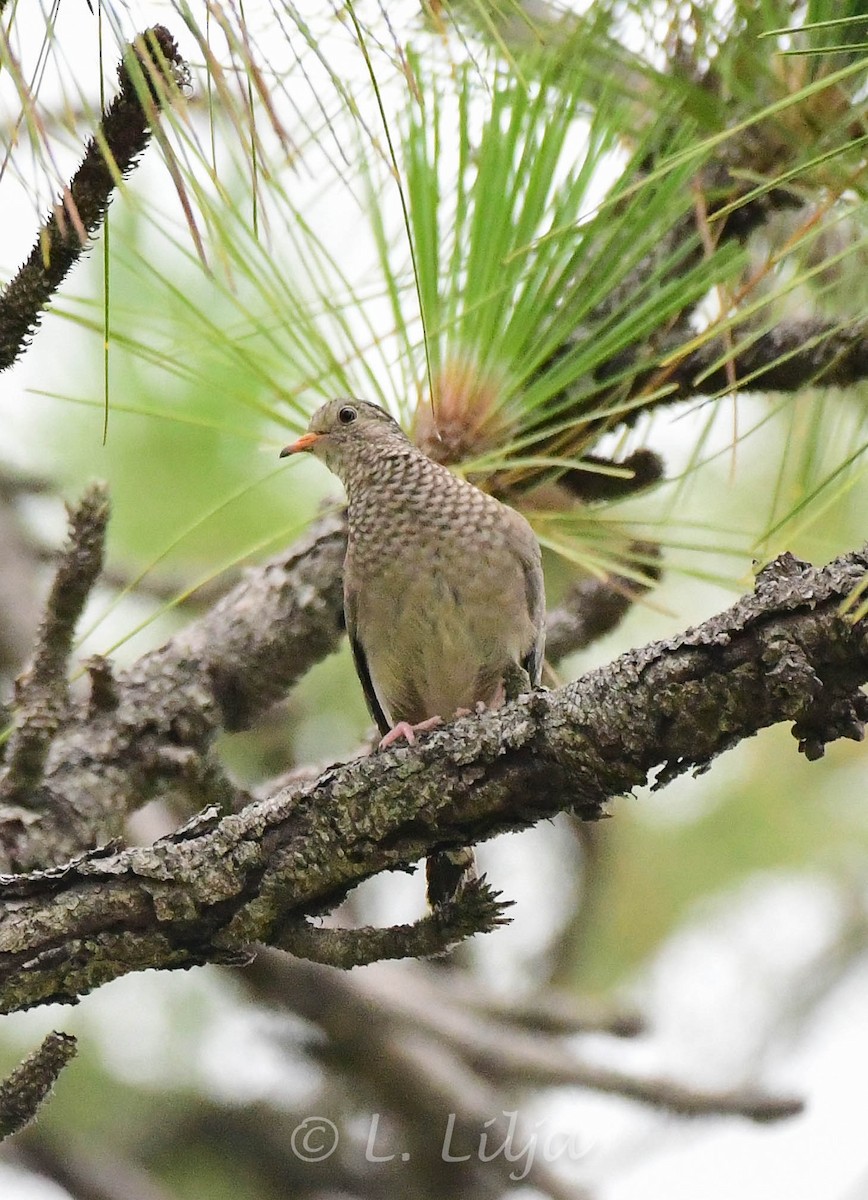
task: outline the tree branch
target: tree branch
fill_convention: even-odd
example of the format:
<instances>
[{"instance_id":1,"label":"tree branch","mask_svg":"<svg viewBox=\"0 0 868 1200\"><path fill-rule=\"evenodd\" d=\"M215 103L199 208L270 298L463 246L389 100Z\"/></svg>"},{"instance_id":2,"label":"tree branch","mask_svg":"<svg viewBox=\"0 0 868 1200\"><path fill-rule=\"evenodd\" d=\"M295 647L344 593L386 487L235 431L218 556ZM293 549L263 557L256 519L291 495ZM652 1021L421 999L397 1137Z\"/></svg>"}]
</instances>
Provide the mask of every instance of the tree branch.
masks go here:
<instances>
[{"instance_id":1,"label":"tree branch","mask_svg":"<svg viewBox=\"0 0 868 1200\"><path fill-rule=\"evenodd\" d=\"M77 1137L61 1136L36 1126L16 1141L14 1161L37 1175L50 1180L75 1200L173 1200L172 1196L159 1185L153 1175L134 1162L115 1144L108 1144L87 1131Z\"/></svg>"},{"instance_id":2,"label":"tree branch","mask_svg":"<svg viewBox=\"0 0 868 1200\"><path fill-rule=\"evenodd\" d=\"M812 386L849 387L868 378L868 320L855 320L845 325L813 319L789 321L759 333L748 330L734 349L721 339L714 339L678 360L664 372L666 382L676 388L662 403L670 403L696 396L712 396L733 388L728 370L734 370L736 389L741 392L788 393Z\"/></svg>"},{"instance_id":3,"label":"tree branch","mask_svg":"<svg viewBox=\"0 0 868 1200\"><path fill-rule=\"evenodd\" d=\"M166 103L186 78L186 67L169 32L162 26L155 26L137 37L127 48L118 70L119 93L104 114L96 135L88 141L83 159L62 199L43 224L28 258L0 298L0 371L9 367L26 347L50 300L87 247L89 239L100 226L119 180L128 175L149 142L157 110Z\"/></svg>"},{"instance_id":4,"label":"tree branch","mask_svg":"<svg viewBox=\"0 0 868 1200\"><path fill-rule=\"evenodd\" d=\"M236 958L251 941L272 941L287 920L330 910L359 882L380 871L406 867L437 848L464 845L568 811L588 820L603 815L607 801L645 783L656 772L655 787L690 769L705 770L718 754L775 722L790 721L807 757L817 757L830 739L861 736L868 706L859 686L868 679L868 621L852 623L839 610L868 567L865 550L816 569L785 554L759 575L754 592L725 612L676 638L635 650L557 691L526 696L494 712L463 718L412 746L333 766L314 782L285 791L219 821L216 809L151 847L93 852L64 867L4 880L0 889L0 1006L5 1012L49 1001L68 1001L128 971L150 967L175 968Z\"/></svg>"},{"instance_id":5,"label":"tree branch","mask_svg":"<svg viewBox=\"0 0 868 1200\"><path fill-rule=\"evenodd\" d=\"M17 682L15 727L9 742L6 767L0 780L0 804L26 804L35 802L50 746L68 705L67 665L76 626L101 568L109 508L106 488L95 483L88 489L76 510L70 512L69 542L64 551L49 594L32 664Z\"/></svg>"},{"instance_id":6,"label":"tree branch","mask_svg":"<svg viewBox=\"0 0 868 1200\"><path fill-rule=\"evenodd\" d=\"M41 786L39 805L0 807L0 870L21 871L70 859L84 848L121 836L127 814L156 796L181 790L200 805L213 799L208 750L220 729L242 729L285 693L314 664L336 649L342 633L341 567L347 538L342 518L328 517L318 522L290 551L251 571L223 600L164 645L112 679L103 664L90 663L93 686L90 702L79 704L53 740Z\"/></svg>"},{"instance_id":7,"label":"tree branch","mask_svg":"<svg viewBox=\"0 0 868 1200\"><path fill-rule=\"evenodd\" d=\"M22 1129L33 1120L39 1107L48 1097L63 1067L76 1054L76 1037L63 1033L53 1032L46 1036L39 1048L28 1056L0 1085L0 1141Z\"/></svg>"},{"instance_id":8,"label":"tree branch","mask_svg":"<svg viewBox=\"0 0 868 1200\"><path fill-rule=\"evenodd\" d=\"M574 1038L568 1042L562 1030L550 1035L501 1015L492 1022L487 1013L466 1004L467 981L455 976L457 994L421 964L397 974L388 968L351 976L267 952L259 957L244 978L258 996L281 1010L289 1009L321 1028L335 1057L349 1047L361 1045L370 1061L372 1040L376 1037L378 1053L374 1069L358 1065L376 1089L381 1087L382 1061L407 1051L408 1042L419 1051L416 1068L401 1085L399 1113L418 1095L422 1104L443 1078L442 1064L445 1057L458 1065L460 1078L470 1080L464 1100L479 1090L498 1092L488 1103L487 1117L510 1107L529 1086L576 1087L619 1095L670 1113L736 1115L760 1122L784 1119L801 1111L803 1104L798 1097L771 1094L754 1088L722 1090L695 1088L664 1077L654 1077L601 1066L585 1060ZM455 1110L454 1096L445 1111Z\"/></svg>"}]
</instances>

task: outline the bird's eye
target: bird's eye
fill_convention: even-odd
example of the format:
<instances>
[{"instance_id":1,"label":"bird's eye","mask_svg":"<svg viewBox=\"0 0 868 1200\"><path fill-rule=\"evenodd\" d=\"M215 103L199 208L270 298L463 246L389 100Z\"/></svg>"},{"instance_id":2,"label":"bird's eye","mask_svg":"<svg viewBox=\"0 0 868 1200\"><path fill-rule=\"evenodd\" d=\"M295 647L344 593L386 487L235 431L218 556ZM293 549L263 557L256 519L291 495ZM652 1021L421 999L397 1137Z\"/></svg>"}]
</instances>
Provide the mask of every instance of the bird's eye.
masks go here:
<instances>
[{"instance_id":1,"label":"bird's eye","mask_svg":"<svg viewBox=\"0 0 868 1200\"><path fill-rule=\"evenodd\" d=\"M344 425L348 425L356 420L358 414L356 409L351 406L344 406L339 410L338 415L339 422Z\"/></svg>"}]
</instances>

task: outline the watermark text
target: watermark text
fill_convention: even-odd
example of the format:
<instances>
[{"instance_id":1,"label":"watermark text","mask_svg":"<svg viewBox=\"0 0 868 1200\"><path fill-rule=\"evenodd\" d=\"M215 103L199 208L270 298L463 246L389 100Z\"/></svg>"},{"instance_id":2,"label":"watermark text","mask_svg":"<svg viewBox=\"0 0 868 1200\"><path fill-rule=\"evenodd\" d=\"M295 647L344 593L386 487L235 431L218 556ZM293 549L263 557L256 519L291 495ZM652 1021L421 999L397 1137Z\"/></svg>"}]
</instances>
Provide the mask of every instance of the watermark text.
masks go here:
<instances>
[{"instance_id":1,"label":"watermark text","mask_svg":"<svg viewBox=\"0 0 868 1200\"><path fill-rule=\"evenodd\" d=\"M517 1110L506 1110L483 1122L478 1129L471 1128L454 1113L446 1113L443 1129L436 1132L441 1160L447 1163L461 1163L473 1160L486 1163L501 1159L513 1165L508 1177L515 1182L524 1181L537 1161L550 1164L560 1161L577 1162L586 1157L592 1147L578 1132L553 1128L544 1120L529 1124L520 1121ZM342 1133L333 1121L324 1116L308 1116L297 1125L291 1134L291 1148L297 1159L311 1163L326 1161L339 1147ZM369 1163L409 1162L412 1154L390 1143L388 1133L389 1123L376 1112L369 1115L364 1138L364 1158Z\"/></svg>"}]
</instances>

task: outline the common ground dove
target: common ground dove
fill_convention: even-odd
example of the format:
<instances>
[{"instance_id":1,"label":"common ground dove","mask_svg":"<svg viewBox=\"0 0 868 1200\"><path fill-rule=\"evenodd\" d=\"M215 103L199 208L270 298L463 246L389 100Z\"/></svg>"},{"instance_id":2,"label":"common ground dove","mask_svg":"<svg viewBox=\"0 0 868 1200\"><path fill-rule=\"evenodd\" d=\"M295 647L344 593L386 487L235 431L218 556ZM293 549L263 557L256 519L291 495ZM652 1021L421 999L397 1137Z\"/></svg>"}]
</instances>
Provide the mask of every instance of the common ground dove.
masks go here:
<instances>
[{"instance_id":1,"label":"common ground dove","mask_svg":"<svg viewBox=\"0 0 868 1200\"><path fill-rule=\"evenodd\" d=\"M539 545L525 517L437 463L412 444L392 417L371 402L343 399L327 403L312 416L307 433L281 452L281 456L308 450L342 480L348 497L348 546L344 567L345 619L355 663L370 712L380 731L382 748L401 738L413 743L415 733L477 706L498 707L512 691L539 685L544 651L545 601ZM475 876L471 849L439 851L427 863L428 898L435 910L459 894L464 883Z\"/></svg>"}]
</instances>

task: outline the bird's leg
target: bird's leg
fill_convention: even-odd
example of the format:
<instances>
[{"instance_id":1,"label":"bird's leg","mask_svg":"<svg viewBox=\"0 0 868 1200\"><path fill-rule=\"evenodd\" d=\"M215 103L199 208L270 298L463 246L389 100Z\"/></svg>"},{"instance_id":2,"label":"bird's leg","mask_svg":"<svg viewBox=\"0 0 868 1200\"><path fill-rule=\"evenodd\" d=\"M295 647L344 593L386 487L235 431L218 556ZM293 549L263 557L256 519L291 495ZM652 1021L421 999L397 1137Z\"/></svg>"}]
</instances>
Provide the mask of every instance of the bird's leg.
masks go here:
<instances>
[{"instance_id":1,"label":"bird's leg","mask_svg":"<svg viewBox=\"0 0 868 1200\"><path fill-rule=\"evenodd\" d=\"M442 724L442 718L438 715L414 724L404 721L399 722L381 739L378 749L382 750L387 748L397 741L403 738L411 745L415 743L417 733L426 732Z\"/></svg>"}]
</instances>

